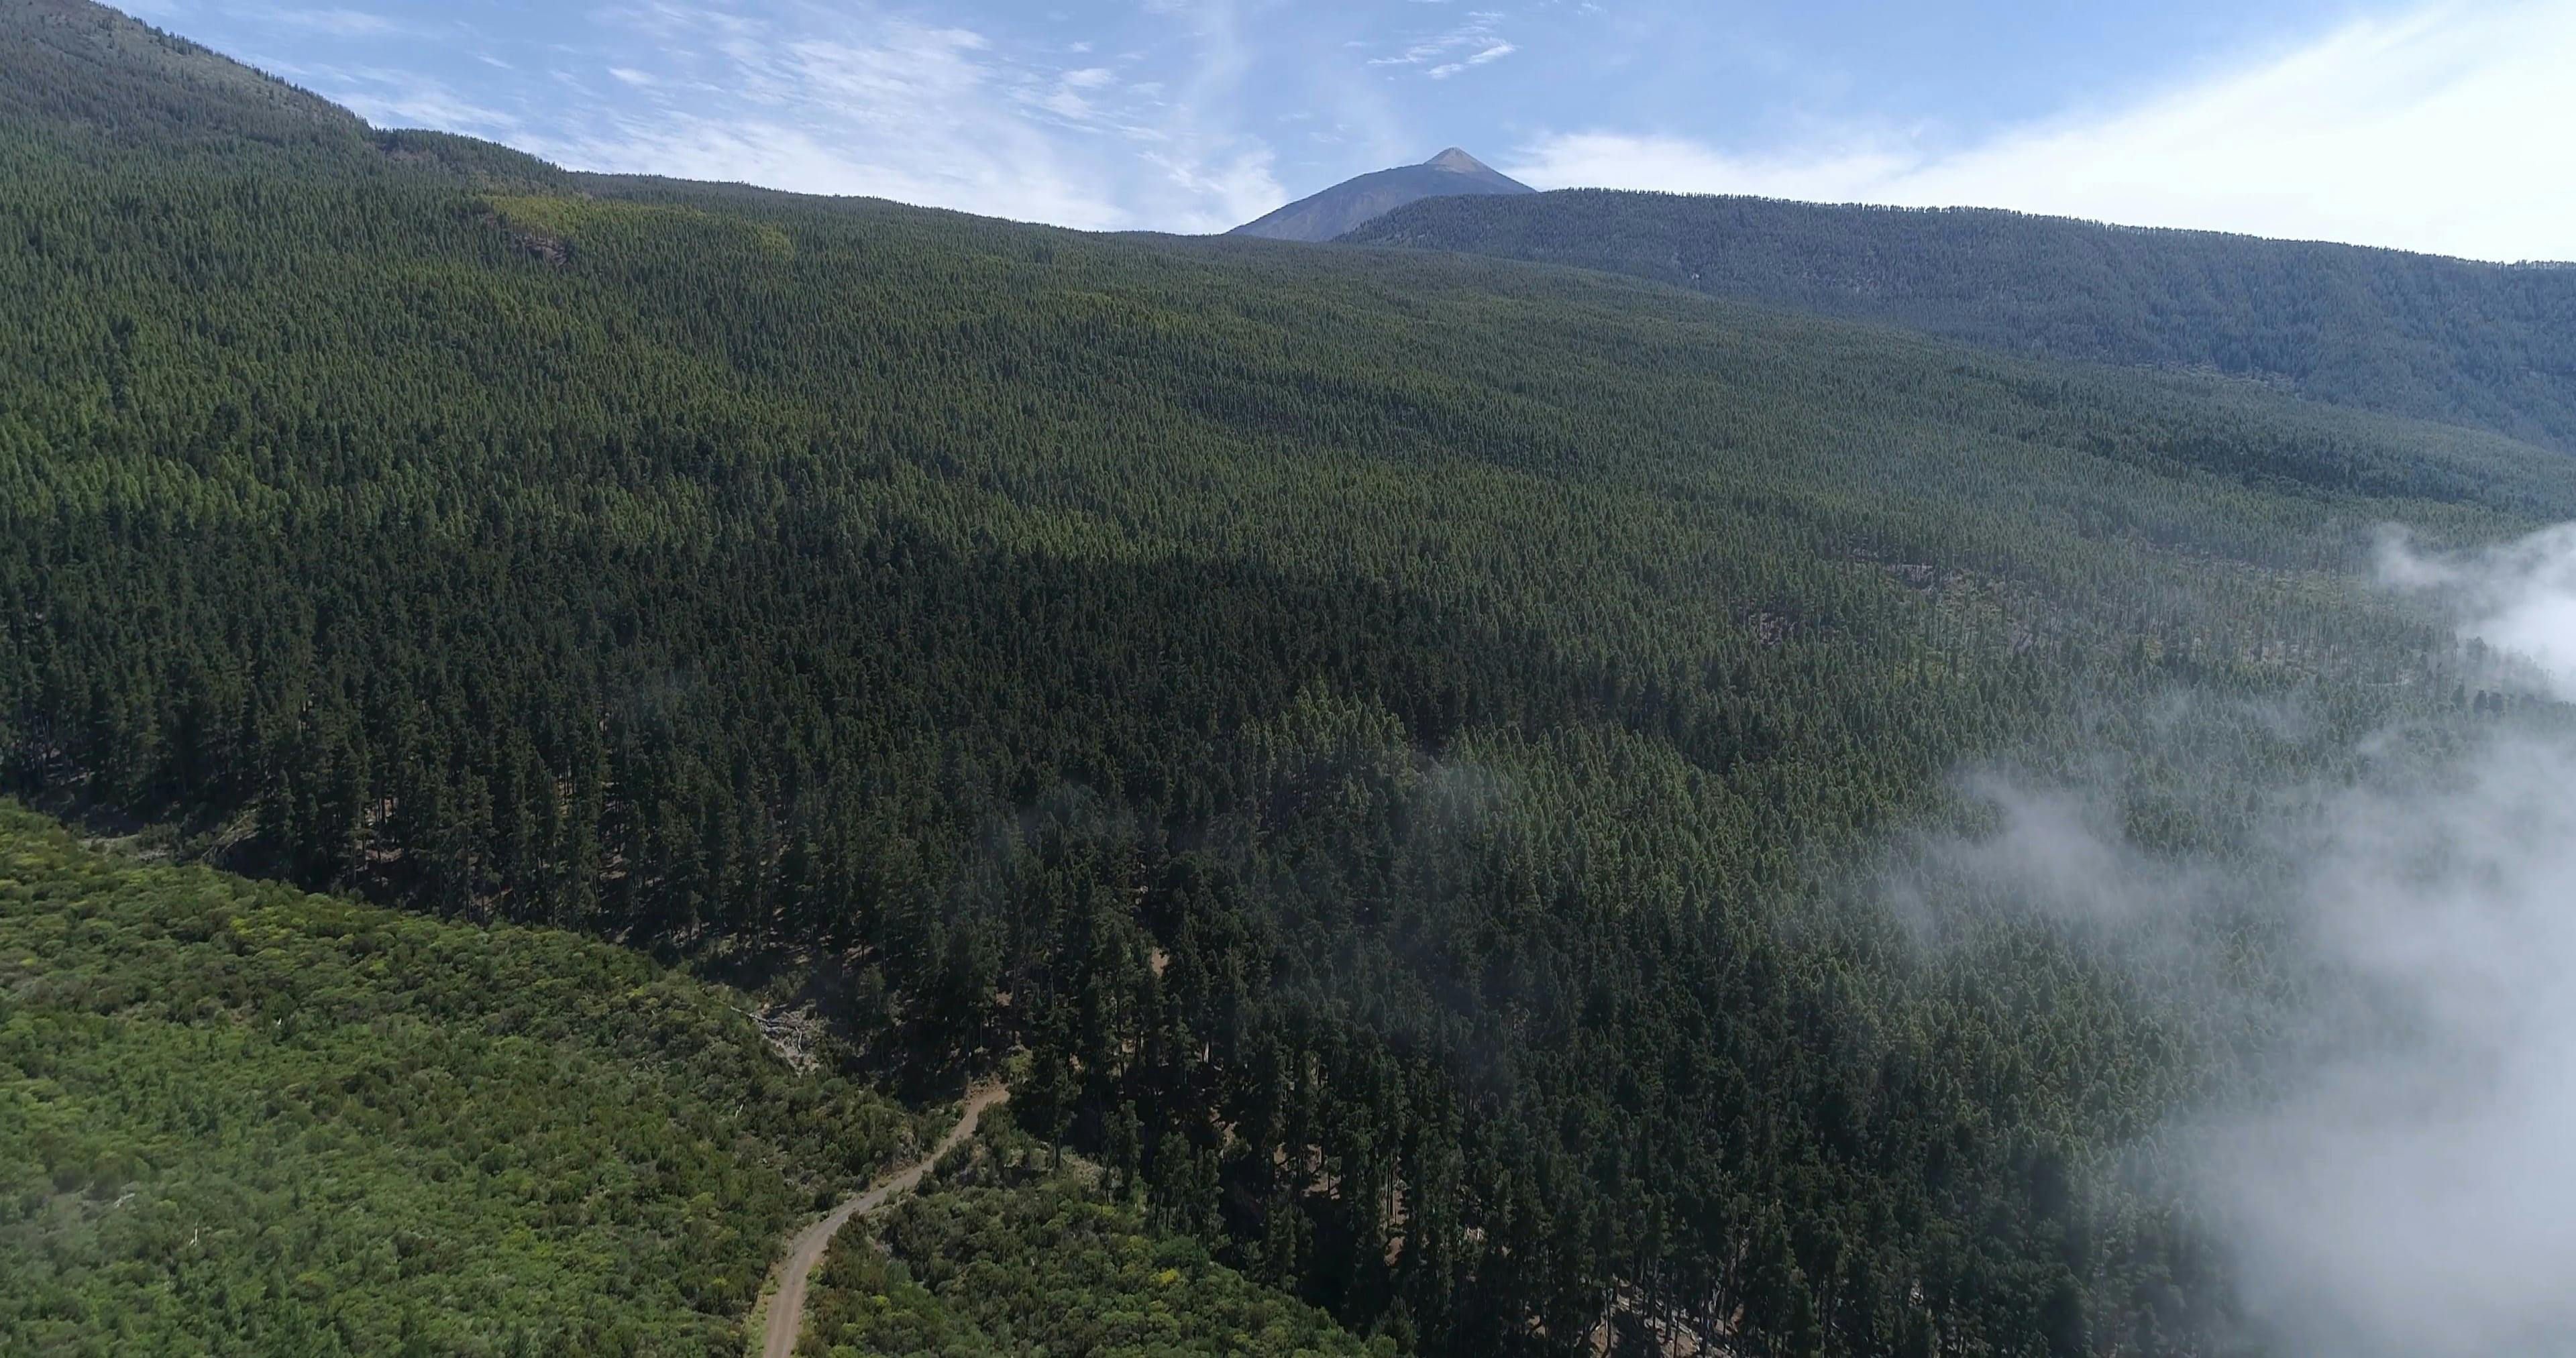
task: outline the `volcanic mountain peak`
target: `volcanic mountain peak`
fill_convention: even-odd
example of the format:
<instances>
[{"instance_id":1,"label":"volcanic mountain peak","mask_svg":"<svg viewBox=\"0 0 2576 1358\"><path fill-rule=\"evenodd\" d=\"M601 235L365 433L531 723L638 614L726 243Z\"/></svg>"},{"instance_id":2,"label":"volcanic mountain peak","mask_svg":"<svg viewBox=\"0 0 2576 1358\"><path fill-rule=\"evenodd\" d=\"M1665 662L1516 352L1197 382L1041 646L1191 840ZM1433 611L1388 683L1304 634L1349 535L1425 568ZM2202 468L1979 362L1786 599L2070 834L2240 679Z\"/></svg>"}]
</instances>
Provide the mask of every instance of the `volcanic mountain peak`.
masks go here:
<instances>
[{"instance_id":1,"label":"volcanic mountain peak","mask_svg":"<svg viewBox=\"0 0 2576 1358\"><path fill-rule=\"evenodd\" d=\"M1489 167L1461 148L1453 147L1445 149L1424 163L1432 167L1466 173L1495 174Z\"/></svg>"},{"instance_id":2,"label":"volcanic mountain peak","mask_svg":"<svg viewBox=\"0 0 2576 1358\"><path fill-rule=\"evenodd\" d=\"M1532 189L1491 169L1461 148L1449 147L1427 161L1364 174L1276 210L1235 230L1234 234L1313 242L1332 240L1373 219L1406 204L1426 198L1467 195L1532 193Z\"/></svg>"}]
</instances>

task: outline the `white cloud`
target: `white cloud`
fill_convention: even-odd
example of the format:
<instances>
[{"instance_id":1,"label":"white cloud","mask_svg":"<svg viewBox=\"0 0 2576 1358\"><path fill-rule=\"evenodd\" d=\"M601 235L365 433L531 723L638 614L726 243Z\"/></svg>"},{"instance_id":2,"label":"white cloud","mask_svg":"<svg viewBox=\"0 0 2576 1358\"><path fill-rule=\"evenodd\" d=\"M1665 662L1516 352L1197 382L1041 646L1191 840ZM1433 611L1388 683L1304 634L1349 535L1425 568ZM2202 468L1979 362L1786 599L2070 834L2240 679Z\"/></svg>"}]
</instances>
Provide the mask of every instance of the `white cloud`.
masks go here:
<instances>
[{"instance_id":1,"label":"white cloud","mask_svg":"<svg viewBox=\"0 0 2576 1358\"><path fill-rule=\"evenodd\" d=\"M625 16L661 43L664 69L611 68L626 85L675 84L689 87L688 99L583 109L563 129L518 139L518 145L580 168L754 183L805 192L886 197L980 213L1095 228L1122 224L1124 213L1019 110L1012 74L987 58L989 40L971 30L865 17L794 27L665 4Z\"/></svg>"},{"instance_id":2,"label":"white cloud","mask_svg":"<svg viewBox=\"0 0 2576 1358\"><path fill-rule=\"evenodd\" d=\"M262 63L266 69L287 71L377 126L428 128L508 141L522 131L522 121L516 114L480 103L437 80L405 71L377 68L295 68L276 63Z\"/></svg>"},{"instance_id":3,"label":"white cloud","mask_svg":"<svg viewBox=\"0 0 2576 1358\"><path fill-rule=\"evenodd\" d=\"M1366 62L1371 67L1426 67L1423 73L1432 80L1443 80L1476 66L1485 65L1517 52L1517 46L1496 36L1503 14L1492 11L1472 11L1463 21L1434 36L1413 40L1394 54L1370 58Z\"/></svg>"},{"instance_id":4,"label":"white cloud","mask_svg":"<svg viewBox=\"0 0 2576 1358\"><path fill-rule=\"evenodd\" d=\"M2565 1150L2576 1111L2576 914L2566 907L2576 876L2576 812L2563 793L2576 771L2576 749L2561 735L2535 735L2474 746L2438 775L2358 788L2330 802L2305 905L2309 940L2326 968L2315 1045L2285 1071L2279 1100L2210 1127L2202 1187L2240 1268L2244 1303L2292 1358L2469 1358L2570 1353L2576 1294L2566 1284L2576 1263L2576 1178Z\"/></svg>"},{"instance_id":5,"label":"white cloud","mask_svg":"<svg viewBox=\"0 0 2576 1358\"><path fill-rule=\"evenodd\" d=\"M2372 779L2328 801L2305 904L2310 936L2349 1002L2315 1014L2322 1050L2299 1064L2278 1101L2217 1124L2208 1168L2213 1210L2231 1230L2249 1305L2296 1355L2434 1358L2569 1353L2576 1320L2576 1177L2566 1147L2576 1113L2576 886L2576 740L2556 721L2509 726L2426 773ZM2434 600L2459 620L2461 633L2504 653L2536 689L2576 695L2576 525L2560 525L2520 540L2469 553L2420 555L2399 535L2384 540L2378 568L2384 584Z\"/></svg>"},{"instance_id":6,"label":"white cloud","mask_svg":"<svg viewBox=\"0 0 2576 1358\"><path fill-rule=\"evenodd\" d=\"M252 11L252 16L276 24L343 38L389 37L417 33L411 27L378 14L342 8L270 8Z\"/></svg>"},{"instance_id":7,"label":"white cloud","mask_svg":"<svg viewBox=\"0 0 2576 1358\"><path fill-rule=\"evenodd\" d=\"M1195 55L1188 77L1165 103L1157 99L1146 138L1158 146L1147 158L1164 172L1154 188L1162 206L1142 219L1161 229L1191 232L1221 231L1268 211L1287 198L1272 172L1273 154L1266 144L1234 131L1254 61L1253 45L1243 35L1237 0L1154 0L1159 7L1191 16Z\"/></svg>"},{"instance_id":8,"label":"white cloud","mask_svg":"<svg viewBox=\"0 0 2576 1358\"><path fill-rule=\"evenodd\" d=\"M1259 214L1281 200L1266 145L1236 129L1239 89L1249 61L1229 0L1170 0L1167 23L1190 77L1178 94L1151 80L1127 85L1109 65L1067 63L1060 43L1015 46L1007 35L853 6L798 5L752 11L687 0L647 0L594 15L608 39L599 65L630 91L611 96L585 90L560 114L530 119L512 143L575 168L748 182L795 191L880 197L1089 229L1217 229Z\"/></svg>"},{"instance_id":9,"label":"white cloud","mask_svg":"<svg viewBox=\"0 0 2576 1358\"><path fill-rule=\"evenodd\" d=\"M1982 777L1963 789L1994 812L1993 833L1914 848L1890 876L1890 898L1925 939L1960 937L1945 922L1998 906L2021 909L2132 970L2138 998L2204 1026L2227 1078L2137 1148L2136 1173L2188 1196L2236 1280L2235 1302L2260 1350L2292 1358L2468 1358L2576 1354L2576 1163L2566 1152L2576 1113L2576 742L2563 713L2522 713L2463 728L2448 722L2386 728L2342 747L2350 777L2283 789L2245 805L2241 853L2201 857L2133 842L2118 770L2066 788ZM2425 555L2392 533L2380 551L2379 580L2447 614L2489 653L2469 656L2472 680L2576 695L2576 524L2478 551ZM2235 731L2334 741L2296 709L2177 699L2156 723L2180 736L2156 760L2160 777L2192 777Z\"/></svg>"},{"instance_id":10,"label":"white cloud","mask_svg":"<svg viewBox=\"0 0 2576 1358\"><path fill-rule=\"evenodd\" d=\"M2388 533L2380 542L2377 565L2382 582L2390 587L2436 600L2458 615L2460 635L2506 653L2533 668L2526 683L2552 692L2563 701L2576 701L2576 524L2561 524L2521 539L2474 552L2446 555L2422 553L2404 533Z\"/></svg>"},{"instance_id":11,"label":"white cloud","mask_svg":"<svg viewBox=\"0 0 2576 1358\"><path fill-rule=\"evenodd\" d=\"M1998 206L2141 225L2189 227L2373 244L2487 259L2576 258L2576 84L2576 0L2510 0L2488 4L2444 3L2396 17L2357 20L2298 50L2198 79L2123 109L2079 109L1963 147L1929 152L1894 138L1854 133L1794 150L1735 155L1683 138L1591 130L1542 135L1506 171L1539 187L1587 185L1919 205Z\"/></svg>"},{"instance_id":12,"label":"white cloud","mask_svg":"<svg viewBox=\"0 0 2576 1358\"><path fill-rule=\"evenodd\" d=\"M489 35L460 18L372 0L129 0L128 9L186 23L200 36L387 125L431 127L495 139L577 169L749 182L792 191L871 196L1090 229L1221 230L1284 201L1263 130L1273 125L1245 95L1270 52L1246 28L1270 0L1149 0L1113 34L1067 42L1068 33L983 6L918 7L891 0L583 0L537 31L499 23Z\"/></svg>"},{"instance_id":13,"label":"white cloud","mask_svg":"<svg viewBox=\"0 0 2576 1358\"><path fill-rule=\"evenodd\" d=\"M1907 168L1910 162L1901 154L1863 149L1821 151L1810 156L1739 156L1685 138L1596 132L1550 134L1522 151L1503 172L1541 189L1579 186L1738 194L1825 201L1887 201L1884 187Z\"/></svg>"}]
</instances>

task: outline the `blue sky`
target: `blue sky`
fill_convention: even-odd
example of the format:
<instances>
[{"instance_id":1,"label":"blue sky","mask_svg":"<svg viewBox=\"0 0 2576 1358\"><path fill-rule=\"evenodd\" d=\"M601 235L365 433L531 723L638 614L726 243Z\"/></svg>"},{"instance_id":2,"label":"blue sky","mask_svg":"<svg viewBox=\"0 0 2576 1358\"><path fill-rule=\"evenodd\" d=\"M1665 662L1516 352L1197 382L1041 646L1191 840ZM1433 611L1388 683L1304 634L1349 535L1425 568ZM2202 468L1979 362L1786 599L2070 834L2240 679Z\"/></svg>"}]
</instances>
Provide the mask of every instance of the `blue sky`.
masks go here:
<instances>
[{"instance_id":1,"label":"blue sky","mask_svg":"<svg viewBox=\"0 0 2576 1358\"><path fill-rule=\"evenodd\" d=\"M379 124L439 127L505 141L569 165L876 195L1091 229L1219 230L1350 175L1459 145L1542 188L1583 184L1885 202L1986 204L2123 221L2357 241L2489 258L2576 257L2576 0L2176 0L2161 4L1954 0L1950 3L1746 5L1627 0L621 0L530 5L483 0L130 0L131 12L337 98Z\"/></svg>"}]
</instances>

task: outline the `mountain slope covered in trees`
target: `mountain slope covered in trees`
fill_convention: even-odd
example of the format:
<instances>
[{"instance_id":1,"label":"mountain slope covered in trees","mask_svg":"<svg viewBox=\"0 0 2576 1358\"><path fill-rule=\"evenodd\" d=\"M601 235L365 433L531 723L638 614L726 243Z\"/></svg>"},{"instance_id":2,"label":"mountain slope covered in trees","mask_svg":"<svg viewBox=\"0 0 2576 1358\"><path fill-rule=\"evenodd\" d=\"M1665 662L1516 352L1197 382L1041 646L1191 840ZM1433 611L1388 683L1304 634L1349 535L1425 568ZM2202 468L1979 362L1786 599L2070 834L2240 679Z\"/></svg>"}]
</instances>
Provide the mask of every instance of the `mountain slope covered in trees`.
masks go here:
<instances>
[{"instance_id":1,"label":"mountain slope covered in trees","mask_svg":"<svg viewBox=\"0 0 2576 1358\"><path fill-rule=\"evenodd\" d=\"M1408 205L1353 230L1348 241L1478 253L1637 275L1719 296L1904 326L2018 353L2221 373L2276 385L2314 399L2491 430L2576 452L2576 268L2487 264L2386 250L2174 230L2144 230L1995 210L1911 210L1730 197L1579 190L1508 200L1432 200Z\"/></svg>"},{"instance_id":2,"label":"mountain slope covered in trees","mask_svg":"<svg viewBox=\"0 0 2576 1358\"><path fill-rule=\"evenodd\" d=\"M2139 759L2133 822L2162 846L2224 844L2271 781L2312 773L2331 736L2468 708L2479 680L2440 629L2354 580L2376 525L2402 521L2440 542L2493 538L2576 512L2576 461L2504 437L2306 403L2241 382L2033 360L1590 274L1450 255L1094 237L897 206L565 173L462 140L277 125L269 98L114 55L117 81L58 80L22 25L70 4L0 10L0 84L56 92L10 105L0 163L0 769L25 794L161 822L231 866L452 917L544 923L774 972L821 993L875 1075L922 1091L1026 1049L1016 1117L1134 1173L1148 1203L1231 1266L1427 1354L1574 1353L1594 1336L1721 1335L1740 1352L2210 1353L2235 1332L2222 1257L2191 1219L2122 1171L2230 1061L2230 1034L2052 933L1970 900L1940 949L1921 948L1852 871L1906 831L1966 816L1946 776L1984 760L2057 767L2173 740L2175 695L2194 694L2237 783L2187 801ZM219 143L119 114L138 99L235 132Z\"/></svg>"},{"instance_id":3,"label":"mountain slope covered in trees","mask_svg":"<svg viewBox=\"0 0 2576 1358\"><path fill-rule=\"evenodd\" d=\"M83 134L125 144L182 141L218 146L246 142L329 147L352 147L368 138L366 123L337 106L172 34L149 28L111 10L82 0L0 0L0 28L9 38L8 81L0 83L0 115L13 122L79 118Z\"/></svg>"}]
</instances>

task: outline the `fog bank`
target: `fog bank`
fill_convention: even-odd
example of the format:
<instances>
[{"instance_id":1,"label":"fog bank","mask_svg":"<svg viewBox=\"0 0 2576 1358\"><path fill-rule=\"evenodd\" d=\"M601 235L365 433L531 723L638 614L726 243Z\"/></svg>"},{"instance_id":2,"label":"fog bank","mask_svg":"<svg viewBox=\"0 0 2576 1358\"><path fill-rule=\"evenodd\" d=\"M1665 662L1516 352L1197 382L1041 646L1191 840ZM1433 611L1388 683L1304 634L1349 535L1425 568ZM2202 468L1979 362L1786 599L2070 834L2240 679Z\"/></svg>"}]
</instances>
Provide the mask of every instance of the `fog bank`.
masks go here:
<instances>
[{"instance_id":1,"label":"fog bank","mask_svg":"<svg viewBox=\"0 0 2576 1358\"><path fill-rule=\"evenodd\" d=\"M2150 852L2128 837L2115 790L1979 775L1961 790L1990 811L1996 831L1939 849L1939 862L2062 931L2126 961L2145 993L2219 1015L2255 1048L2243 1086L2166 1131L2164 1161L2230 1256L2253 1342L2282 1358L2438 1358L2576 1354L2576 721L2553 703L2477 701L2457 719L2376 733L2342 754L2358 775L2324 786L2278 789L2256 809L2243 853ZM2377 555L2379 583L2442 611L2499 687L2576 700L2576 524L2475 553L2429 554L2391 533ZM2263 989L2230 972L2228 925L2250 906L2268 913ZM2217 795L2218 771L2182 764L2179 775Z\"/></svg>"}]
</instances>

